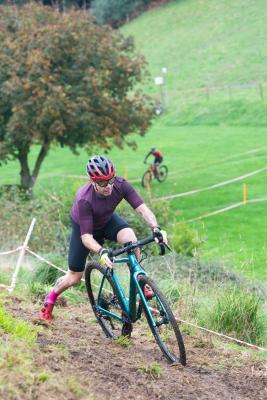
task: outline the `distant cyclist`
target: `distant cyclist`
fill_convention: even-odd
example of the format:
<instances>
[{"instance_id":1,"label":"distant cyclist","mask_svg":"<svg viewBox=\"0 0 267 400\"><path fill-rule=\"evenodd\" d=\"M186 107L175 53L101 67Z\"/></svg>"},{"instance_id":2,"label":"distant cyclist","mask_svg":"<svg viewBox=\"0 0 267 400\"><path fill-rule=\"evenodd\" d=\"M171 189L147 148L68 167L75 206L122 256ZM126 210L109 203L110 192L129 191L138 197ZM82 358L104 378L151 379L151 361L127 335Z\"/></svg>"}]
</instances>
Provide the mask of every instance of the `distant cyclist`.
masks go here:
<instances>
[{"instance_id":1,"label":"distant cyclist","mask_svg":"<svg viewBox=\"0 0 267 400\"><path fill-rule=\"evenodd\" d=\"M108 250L103 246L105 238L106 239L123 244L131 241L136 243L137 239L134 232L123 218L116 213L115 209L124 198L151 229L156 240L160 242L167 242L166 233L160 230L156 218L153 213L145 204L143 200L125 178L116 175L116 171L113 162L101 155L97 155L88 160L86 167L86 171L89 178L89 182L79 189L77 193L70 213L72 228L69 250L68 262L69 268L66 275L58 279L53 289L47 296L43 307L39 314L39 318L48 321L52 321L52 311L58 297L61 293L70 287L80 282L84 271L87 257L90 251L99 255L99 263L107 266L112 269L112 262L108 256ZM150 289L145 287L144 292L146 297L151 296Z\"/></svg>"},{"instance_id":2,"label":"distant cyclist","mask_svg":"<svg viewBox=\"0 0 267 400\"><path fill-rule=\"evenodd\" d=\"M154 169L154 174L155 172L158 177L159 173L159 166L163 160L163 155L161 151L155 147L152 147L151 149L146 156L144 160L144 163L146 163L146 161L150 155L153 155L154 157L154 161L153 165Z\"/></svg>"}]
</instances>

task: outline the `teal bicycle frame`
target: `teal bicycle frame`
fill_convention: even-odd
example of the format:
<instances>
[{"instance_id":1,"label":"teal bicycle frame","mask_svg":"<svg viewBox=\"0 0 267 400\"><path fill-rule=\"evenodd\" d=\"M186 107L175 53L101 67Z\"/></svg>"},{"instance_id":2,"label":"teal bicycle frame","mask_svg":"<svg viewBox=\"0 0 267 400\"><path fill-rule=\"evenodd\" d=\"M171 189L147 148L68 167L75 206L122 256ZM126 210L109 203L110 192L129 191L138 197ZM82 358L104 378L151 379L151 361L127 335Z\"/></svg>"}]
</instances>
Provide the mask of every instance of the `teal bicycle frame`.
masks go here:
<instances>
[{"instance_id":1,"label":"teal bicycle frame","mask_svg":"<svg viewBox=\"0 0 267 400\"><path fill-rule=\"evenodd\" d=\"M138 319L136 303L137 294L136 291L137 290L142 300L148 314L154 327L157 324L155 323L145 297L141 288L138 281L138 276L143 275L147 275L140 265L136 258L135 254L132 252L126 257L114 259L113 262L116 264L125 263L129 266L130 272L130 280L129 299L126 297L124 292L119 283L119 281L114 269L108 269L102 279L98 296L97 302L96 309L109 316L118 320L123 323L130 323L134 322ZM107 310L99 305L100 300L103 287L107 274L112 274L113 280L115 284L118 294L120 297L123 306L124 316L120 316L114 313Z\"/></svg>"},{"instance_id":2,"label":"teal bicycle frame","mask_svg":"<svg viewBox=\"0 0 267 400\"><path fill-rule=\"evenodd\" d=\"M179 360L182 365L186 365L186 355L183 341L178 324L165 296L155 282L149 277L140 264L134 250L154 241L154 235L134 243L130 242L125 244L122 248L111 250L108 254L109 258L113 261L114 267L110 269L104 266L100 266L96 263L89 264L86 273L86 285L91 305L99 323L108 338L117 338L121 335L130 337L133 328L132 324L138 320L144 315L151 331L157 344L168 361L173 363ZM121 286L119 277L116 273L116 264L127 264L130 273L128 286L129 294L125 293L125 288ZM166 243L158 243L160 247L160 254L164 255ZM98 279L98 284L94 285L94 277ZM92 285L97 288L93 293Z\"/></svg>"}]
</instances>

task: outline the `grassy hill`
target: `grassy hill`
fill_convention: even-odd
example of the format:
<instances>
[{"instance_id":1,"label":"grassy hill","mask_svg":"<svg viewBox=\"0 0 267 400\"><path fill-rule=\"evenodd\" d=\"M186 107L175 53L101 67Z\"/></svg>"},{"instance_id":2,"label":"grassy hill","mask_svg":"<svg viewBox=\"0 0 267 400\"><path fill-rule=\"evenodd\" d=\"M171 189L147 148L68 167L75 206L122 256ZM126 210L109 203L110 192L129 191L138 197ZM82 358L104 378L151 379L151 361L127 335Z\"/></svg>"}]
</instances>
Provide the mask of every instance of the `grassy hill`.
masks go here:
<instances>
[{"instance_id":1,"label":"grassy hill","mask_svg":"<svg viewBox=\"0 0 267 400\"><path fill-rule=\"evenodd\" d=\"M161 8L149 11L122 28L123 34L134 36L138 50L146 56L152 78L161 74L161 67L167 67L166 84L168 96L168 107L165 113L155 121L150 130L144 138L137 137L138 151L113 149L109 155L115 161L120 174L127 175L137 188L146 196L140 185L140 178L144 171L143 158L151 146L158 146L164 152L170 175L164 184L152 184L152 197L161 197L206 187L243 175L266 166L266 130L261 112L266 104L258 99L258 91L253 87L239 93L241 103L234 103L227 97L221 97L221 91L213 91L209 100L204 94L176 95L175 90L204 86L240 84L263 82L266 76L265 67L267 55L265 38L267 27L262 16L266 6L264 1L250 2L242 0L232 1L198 1L189 0L172 2ZM248 277L256 277L266 280L267 248L265 216L267 204L259 201L192 224L199 232L205 242L201 256L206 259L217 258L244 272ZM65 185L72 194L85 179L71 178L70 175L83 175L87 155L82 151L79 157L73 155L66 149L52 149L45 161L36 188L36 194L60 190ZM242 200L242 180L227 186L185 197L173 199L170 204L176 215L175 219L169 222L173 225L181 220L187 220L228 206ZM266 196L266 171L246 179L249 199ZM0 184L18 182L18 163L11 163L0 168ZM151 78L146 87L148 92L155 94L159 91ZM252 108L251 118L247 121L241 118ZM229 107L236 118L233 124L228 112ZM218 118L214 112L221 113ZM32 157L37 153L34 148Z\"/></svg>"},{"instance_id":2,"label":"grassy hill","mask_svg":"<svg viewBox=\"0 0 267 400\"><path fill-rule=\"evenodd\" d=\"M266 40L267 27L262 17L262 13L266 8L266 3L262 0L255 3L242 0L234 1L189 1L175 1L158 10L153 10L123 27L124 34L133 35L138 49L146 56L152 77L163 75L165 80L165 90L167 98L167 111L158 125L161 135L159 141L152 139L151 143L155 143L164 148L168 156L176 152L175 160L177 175L173 175L169 188L170 192L182 192L211 185L249 172L266 165L266 150L248 155L242 154L247 151L266 146L266 128L266 118L265 86ZM206 237L205 250L210 257L218 256L230 261L251 276L266 276L266 231L262 222L266 208L266 203L259 203L231 211L196 224ZM180 212L180 217L187 219L210 212L242 200L242 181L219 189L172 201L172 206ZM249 198L266 195L265 182L267 173L263 173L247 180ZM151 80L146 89L152 94L158 94L159 90ZM200 91L187 91L191 88L204 88ZM162 67L167 67L167 75L162 74Z\"/></svg>"},{"instance_id":3,"label":"grassy hill","mask_svg":"<svg viewBox=\"0 0 267 400\"><path fill-rule=\"evenodd\" d=\"M178 0L170 3L164 7L150 11L123 27L123 34L133 35L138 49L146 56L152 76L156 76L161 73L161 67L167 67L167 86L171 90L199 87L205 85L215 86L233 83L245 83L265 80L267 76L265 65L267 61L266 24L262 14L266 12L266 2L262 0L257 1L237 0L233 2L229 0L220 1L216 0L207 1L203 0Z\"/></svg>"}]
</instances>

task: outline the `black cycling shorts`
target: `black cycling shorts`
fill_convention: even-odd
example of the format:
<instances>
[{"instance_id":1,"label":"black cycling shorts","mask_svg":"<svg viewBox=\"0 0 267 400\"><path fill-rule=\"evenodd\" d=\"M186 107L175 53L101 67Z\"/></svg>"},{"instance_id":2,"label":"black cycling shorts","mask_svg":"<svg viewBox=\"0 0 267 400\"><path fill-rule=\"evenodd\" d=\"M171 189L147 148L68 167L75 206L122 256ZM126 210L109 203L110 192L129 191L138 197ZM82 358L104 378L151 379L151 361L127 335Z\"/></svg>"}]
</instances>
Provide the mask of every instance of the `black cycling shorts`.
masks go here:
<instances>
[{"instance_id":1,"label":"black cycling shorts","mask_svg":"<svg viewBox=\"0 0 267 400\"><path fill-rule=\"evenodd\" d=\"M163 157L157 156L156 158L155 156L154 163L155 164L159 164L163 161Z\"/></svg>"},{"instance_id":2,"label":"black cycling shorts","mask_svg":"<svg viewBox=\"0 0 267 400\"><path fill-rule=\"evenodd\" d=\"M74 272L83 272L85 268L86 260L89 253L89 249L84 246L81 239L80 226L75 222L71 218L72 230L69 249L68 260L69 269ZM109 221L105 225L103 228L94 231L93 234L94 239L101 245L103 245L105 239L116 242L118 232L123 229L129 227L125 220L116 213L114 213Z\"/></svg>"}]
</instances>

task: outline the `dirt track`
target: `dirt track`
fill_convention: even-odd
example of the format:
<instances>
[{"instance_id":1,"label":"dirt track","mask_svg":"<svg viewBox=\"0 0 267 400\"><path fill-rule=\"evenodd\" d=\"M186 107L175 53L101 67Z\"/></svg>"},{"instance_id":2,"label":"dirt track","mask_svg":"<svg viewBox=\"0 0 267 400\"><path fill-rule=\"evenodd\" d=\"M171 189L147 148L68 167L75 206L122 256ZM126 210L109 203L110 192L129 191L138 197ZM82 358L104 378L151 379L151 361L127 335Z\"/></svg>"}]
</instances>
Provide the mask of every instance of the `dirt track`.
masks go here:
<instances>
[{"instance_id":1,"label":"dirt track","mask_svg":"<svg viewBox=\"0 0 267 400\"><path fill-rule=\"evenodd\" d=\"M36 354L35 362L38 368L42 367L47 370L55 377L55 381L38 390L32 399L44 400L63 399L114 400L121 399L164 400L191 399L216 399L239 400L254 399L259 400L267 398L267 389L266 366L263 361L256 360L248 352L239 352L235 350L223 350L223 346L217 343L215 348L210 338L185 336L185 342L189 364L185 367L178 365L170 366L161 355L160 351L151 339L145 334L143 326L135 326L131 343L129 347L123 347L107 339L102 332L100 327L95 323L93 315L87 305L57 308L56 313L57 317L51 326L43 328L38 340L39 350ZM8 307L13 314L20 314L20 318L31 320L36 312L37 306L30 308L18 302L14 302ZM82 387L82 392L64 388L55 382L67 376ZM141 369L146 365L150 365L156 361L160 366L161 377L155 378Z\"/></svg>"}]
</instances>

